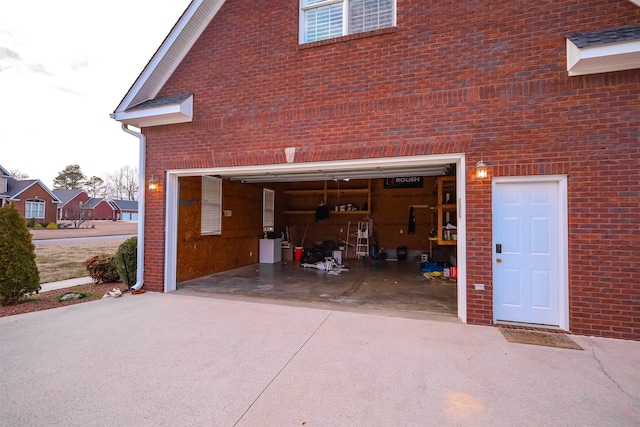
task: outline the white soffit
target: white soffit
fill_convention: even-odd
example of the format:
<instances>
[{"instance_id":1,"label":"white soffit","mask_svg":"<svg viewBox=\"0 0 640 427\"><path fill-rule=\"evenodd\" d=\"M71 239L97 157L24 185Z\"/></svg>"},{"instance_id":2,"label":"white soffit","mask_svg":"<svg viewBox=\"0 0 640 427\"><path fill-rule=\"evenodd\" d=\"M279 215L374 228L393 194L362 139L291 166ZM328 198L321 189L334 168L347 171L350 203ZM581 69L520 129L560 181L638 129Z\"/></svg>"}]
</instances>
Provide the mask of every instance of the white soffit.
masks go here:
<instances>
[{"instance_id":1,"label":"white soffit","mask_svg":"<svg viewBox=\"0 0 640 427\"><path fill-rule=\"evenodd\" d=\"M566 37L567 65L568 75L573 76L618 71L640 68L640 25L573 34Z\"/></svg>"},{"instance_id":2,"label":"white soffit","mask_svg":"<svg viewBox=\"0 0 640 427\"><path fill-rule=\"evenodd\" d=\"M567 69L570 76L600 73L640 68L640 41L613 43L604 45L579 48L567 38Z\"/></svg>"},{"instance_id":3,"label":"white soffit","mask_svg":"<svg viewBox=\"0 0 640 427\"><path fill-rule=\"evenodd\" d=\"M140 108L134 108L126 111L113 113L111 117L120 122L140 128L163 125L191 122L193 119L193 94L183 99L179 99L171 103L165 103L161 105L152 105L144 109L145 103L141 104Z\"/></svg>"}]
</instances>

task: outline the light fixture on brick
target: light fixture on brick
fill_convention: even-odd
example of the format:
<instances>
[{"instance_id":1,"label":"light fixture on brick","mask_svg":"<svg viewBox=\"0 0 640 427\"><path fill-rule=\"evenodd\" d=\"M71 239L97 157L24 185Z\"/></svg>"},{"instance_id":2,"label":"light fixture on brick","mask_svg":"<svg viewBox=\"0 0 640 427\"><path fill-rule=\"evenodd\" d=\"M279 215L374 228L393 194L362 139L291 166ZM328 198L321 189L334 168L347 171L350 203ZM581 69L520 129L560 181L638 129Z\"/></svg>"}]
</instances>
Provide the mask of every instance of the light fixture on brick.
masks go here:
<instances>
[{"instance_id":1,"label":"light fixture on brick","mask_svg":"<svg viewBox=\"0 0 640 427\"><path fill-rule=\"evenodd\" d=\"M486 179L488 176L488 167L483 161L482 156L481 159L476 165L476 179Z\"/></svg>"},{"instance_id":2,"label":"light fixture on brick","mask_svg":"<svg viewBox=\"0 0 640 427\"><path fill-rule=\"evenodd\" d=\"M149 181L148 188L148 189L154 191L158 189L158 184L153 175Z\"/></svg>"}]
</instances>

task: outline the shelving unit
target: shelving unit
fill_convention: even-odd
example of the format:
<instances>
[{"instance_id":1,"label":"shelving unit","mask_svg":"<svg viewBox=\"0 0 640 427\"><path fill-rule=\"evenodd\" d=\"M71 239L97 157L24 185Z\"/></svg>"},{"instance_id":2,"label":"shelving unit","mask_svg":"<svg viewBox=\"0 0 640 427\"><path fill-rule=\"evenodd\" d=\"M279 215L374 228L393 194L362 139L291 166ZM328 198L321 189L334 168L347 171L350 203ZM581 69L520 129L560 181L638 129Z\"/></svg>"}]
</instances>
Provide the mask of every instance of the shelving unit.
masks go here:
<instances>
[{"instance_id":1,"label":"shelving unit","mask_svg":"<svg viewBox=\"0 0 640 427\"><path fill-rule=\"evenodd\" d=\"M323 181L322 188L304 189L295 189L285 190L284 193L290 197L305 197L310 198L316 196L329 207L330 214L343 215L354 214L363 215L370 214L371 202L371 180L366 180L366 186L355 187L354 184L345 188L339 188L340 183L331 181ZM293 209L285 210L285 214L301 215L306 214L315 214L317 204L310 203L311 209ZM347 205L349 203L356 205L353 210L339 210L335 210L335 206ZM367 209L362 209L365 204Z\"/></svg>"},{"instance_id":2,"label":"shelving unit","mask_svg":"<svg viewBox=\"0 0 640 427\"><path fill-rule=\"evenodd\" d=\"M449 239L445 238L444 226L448 223L457 226L457 206L455 197L456 184L456 180L455 176L445 176L436 178L436 184L434 191L437 195L438 201L433 213L437 218L437 237L428 239L440 245L456 245L458 240ZM453 230L455 231L457 235L457 230Z\"/></svg>"}]
</instances>

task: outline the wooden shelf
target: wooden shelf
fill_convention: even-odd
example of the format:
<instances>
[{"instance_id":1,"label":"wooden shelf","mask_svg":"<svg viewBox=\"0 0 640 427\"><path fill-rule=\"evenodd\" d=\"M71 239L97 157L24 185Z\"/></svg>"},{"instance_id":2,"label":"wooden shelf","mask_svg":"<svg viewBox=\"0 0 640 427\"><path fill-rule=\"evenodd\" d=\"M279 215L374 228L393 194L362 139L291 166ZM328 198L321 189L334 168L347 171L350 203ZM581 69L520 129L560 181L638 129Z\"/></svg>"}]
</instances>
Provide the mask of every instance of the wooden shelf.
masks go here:
<instances>
[{"instance_id":1,"label":"wooden shelf","mask_svg":"<svg viewBox=\"0 0 640 427\"><path fill-rule=\"evenodd\" d=\"M447 213L453 213L453 218L452 225L457 225L457 203L451 203L451 199L447 200L446 193L454 193L453 200L455 202L455 191L456 185L454 176L445 176L436 178L436 184L434 190L437 194L438 203L433 212L437 217L437 238L430 238L428 239L435 242L439 245L457 245L457 240L449 239L444 239L444 233L443 229L446 224L445 217Z\"/></svg>"},{"instance_id":2,"label":"wooden shelf","mask_svg":"<svg viewBox=\"0 0 640 427\"><path fill-rule=\"evenodd\" d=\"M323 187L314 189L292 189L284 190L284 194L294 197L301 196L320 196L322 201L329 206L329 214L346 215L356 214L357 215L367 215L371 213L371 181L367 178L365 187L329 188L330 181L323 181ZM346 199L350 196L355 196L354 198L361 202L361 206L366 203L368 210L334 210L335 205L346 205ZM289 209L284 211L285 214L298 215L308 215L315 214L317 210L303 209ZM345 197L344 201L339 198Z\"/></svg>"},{"instance_id":3,"label":"wooden shelf","mask_svg":"<svg viewBox=\"0 0 640 427\"><path fill-rule=\"evenodd\" d=\"M325 194L325 190L321 189L302 189L298 190L285 190L284 192L285 194L294 195L318 195L322 196Z\"/></svg>"},{"instance_id":4,"label":"wooden shelf","mask_svg":"<svg viewBox=\"0 0 640 427\"><path fill-rule=\"evenodd\" d=\"M370 211L360 210L344 211L340 211L330 210L329 213L331 215L359 214L363 214L365 215L370 214ZM314 210L287 210L283 212L286 214L293 214L295 215L300 214L304 214L315 215L316 211Z\"/></svg>"}]
</instances>

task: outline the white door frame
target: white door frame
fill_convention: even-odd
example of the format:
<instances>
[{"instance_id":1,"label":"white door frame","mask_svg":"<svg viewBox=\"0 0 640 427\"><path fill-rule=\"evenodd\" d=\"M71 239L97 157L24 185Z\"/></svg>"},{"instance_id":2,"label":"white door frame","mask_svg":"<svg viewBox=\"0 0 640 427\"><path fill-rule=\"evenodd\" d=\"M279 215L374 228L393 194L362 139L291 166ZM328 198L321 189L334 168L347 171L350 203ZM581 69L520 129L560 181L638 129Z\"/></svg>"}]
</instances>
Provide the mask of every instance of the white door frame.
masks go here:
<instances>
[{"instance_id":1,"label":"white door frame","mask_svg":"<svg viewBox=\"0 0 640 427\"><path fill-rule=\"evenodd\" d=\"M456 163L456 183L458 226L457 235L457 258L458 270L457 293L458 316L465 324L467 320L466 277L466 203L465 180L466 174L464 153L455 153L451 154L416 156L408 156L340 161L295 163L252 166L228 167L205 169L184 169L166 170L165 253L164 286L164 292L176 291L178 214L179 200L179 177L211 175L228 175L235 172L239 174L258 171L265 174L285 171L296 172L315 171L319 169L346 168L353 169L371 169L402 165L409 167L426 166L441 163Z\"/></svg>"},{"instance_id":2,"label":"white door frame","mask_svg":"<svg viewBox=\"0 0 640 427\"><path fill-rule=\"evenodd\" d=\"M496 184L511 183L537 183L541 182L550 183L556 183L558 192L558 238L559 269L558 273L559 285L559 297L558 301L559 307L559 327L564 330L569 330L569 305L568 290L569 286L568 271L568 195L567 191L568 183L568 175L538 175L534 176L517 176L495 177L492 180L492 199L496 190ZM492 225L492 270L494 279L493 308L493 323L497 323L495 306L496 302L495 281L495 270L496 266L495 261L496 255L495 251L496 243ZM492 205L492 212L494 208Z\"/></svg>"}]
</instances>

